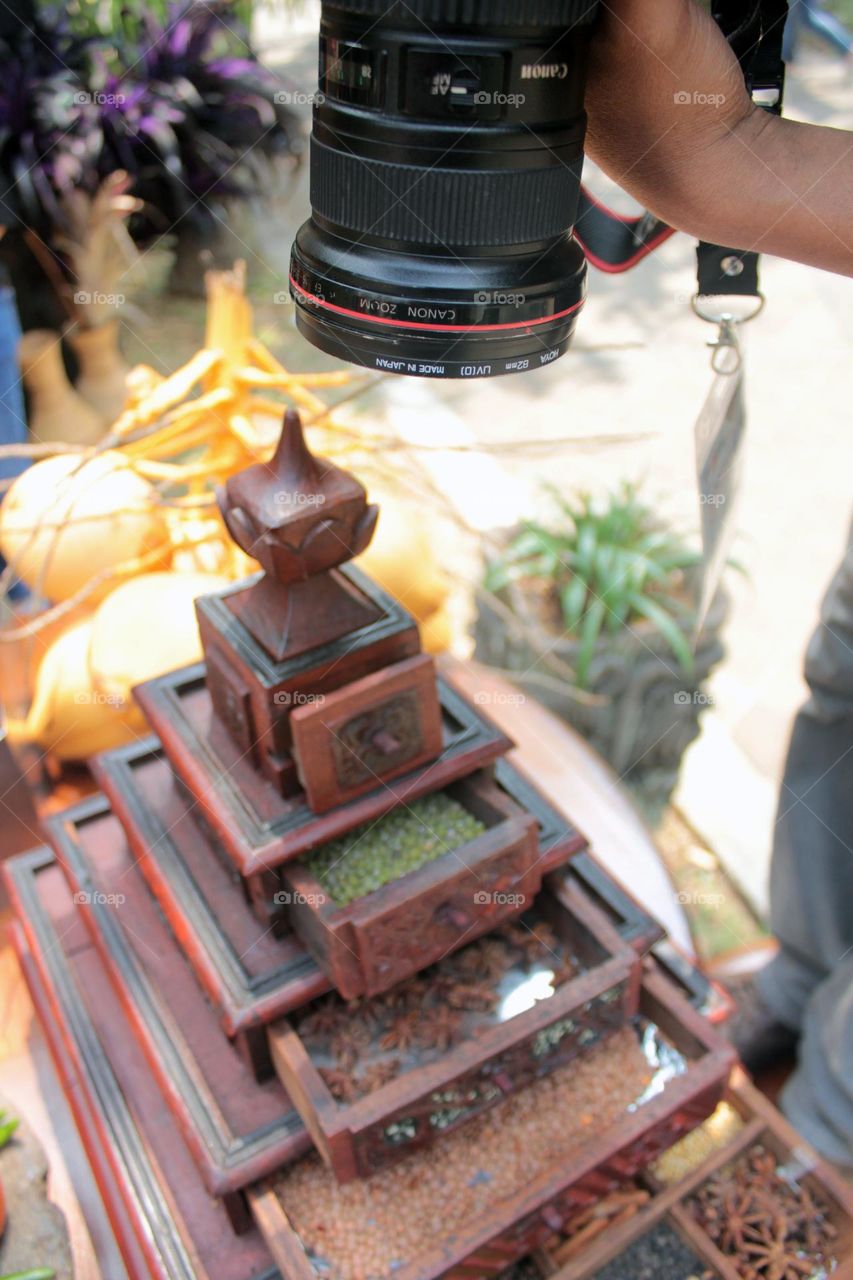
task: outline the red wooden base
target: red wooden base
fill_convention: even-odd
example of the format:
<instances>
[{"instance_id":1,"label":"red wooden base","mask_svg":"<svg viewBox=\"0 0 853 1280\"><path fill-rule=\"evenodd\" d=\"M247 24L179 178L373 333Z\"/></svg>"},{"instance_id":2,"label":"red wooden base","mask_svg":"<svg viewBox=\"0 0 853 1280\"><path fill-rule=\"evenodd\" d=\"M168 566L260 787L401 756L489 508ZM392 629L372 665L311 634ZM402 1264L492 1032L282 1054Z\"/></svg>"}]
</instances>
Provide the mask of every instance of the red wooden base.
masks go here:
<instances>
[{"instance_id":1,"label":"red wooden base","mask_svg":"<svg viewBox=\"0 0 853 1280\"><path fill-rule=\"evenodd\" d=\"M134 1035L98 955L76 911L69 888L48 850L37 850L10 863L9 881L19 919L12 933L21 964L131 1280L282 1280L261 1238L254 1229L235 1235L225 1207L206 1192L189 1152L136 1045Z\"/></svg>"}]
</instances>

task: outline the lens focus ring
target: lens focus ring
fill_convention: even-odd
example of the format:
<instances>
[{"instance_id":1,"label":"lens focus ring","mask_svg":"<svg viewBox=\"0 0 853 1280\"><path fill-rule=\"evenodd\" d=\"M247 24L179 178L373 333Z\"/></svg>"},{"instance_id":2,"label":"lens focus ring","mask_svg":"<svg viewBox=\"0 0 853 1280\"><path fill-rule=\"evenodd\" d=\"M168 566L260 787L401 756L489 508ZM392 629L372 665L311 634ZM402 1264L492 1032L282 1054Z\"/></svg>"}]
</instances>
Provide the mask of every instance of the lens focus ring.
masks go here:
<instances>
[{"instance_id":1,"label":"lens focus ring","mask_svg":"<svg viewBox=\"0 0 853 1280\"><path fill-rule=\"evenodd\" d=\"M413 19L439 26L470 26L490 28L513 27L559 28L591 22L597 10L599 0L408 0L403 4L388 0L327 0L324 10L381 18L387 17L405 24Z\"/></svg>"},{"instance_id":2,"label":"lens focus ring","mask_svg":"<svg viewBox=\"0 0 853 1280\"><path fill-rule=\"evenodd\" d=\"M571 165L552 165L546 169L486 171L430 169L371 160L330 148L312 139L311 176L311 203L314 214L349 232L428 245L485 247L531 243L550 239L563 233L573 220L580 173L580 158Z\"/></svg>"}]
</instances>

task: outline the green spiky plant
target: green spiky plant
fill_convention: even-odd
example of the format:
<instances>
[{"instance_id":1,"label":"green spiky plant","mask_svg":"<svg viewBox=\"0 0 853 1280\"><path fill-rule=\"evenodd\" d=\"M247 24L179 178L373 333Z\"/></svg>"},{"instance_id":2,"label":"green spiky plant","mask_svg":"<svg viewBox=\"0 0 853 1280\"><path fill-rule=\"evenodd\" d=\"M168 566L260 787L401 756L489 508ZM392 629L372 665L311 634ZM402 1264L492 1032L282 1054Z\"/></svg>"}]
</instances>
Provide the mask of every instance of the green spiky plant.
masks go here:
<instances>
[{"instance_id":1,"label":"green spiky plant","mask_svg":"<svg viewBox=\"0 0 853 1280\"><path fill-rule=\"evenodd\" d=\"M41 1267L7 1275L0 1277L0 1280L55 1280L55 1271L50 1268Z\"/></svg>"},{"instance_id":2,"label":"green spiky plant","mask_svg":"<svg viewBox=\"0 0 853 1280\"><path fill-rule=\"evenodd\" d=\"M19 1124L19 1119L12 1117L8 1117L6 1111L0 1110L0 1149L6 1146L13 1136Z\"/></svg>"},{"instance_id":3,"label":"green spiky plant","mask_svg":"<svg viewBox=\"0 0 853 1280\"><path fill-rule=\"evenodd\" d=\"M649 624L660 634L687 675L693 675L693 658L688 633L693 614L685 593L685 577L702 559L641 500L634 485L627 483L601 499L586 493L568 497L549 486L547 490L556 505L556 519L548 524L526 520L502 553L487 566L485 588L498 594L514 583L537 582L556 600L564 628L579 646L575 672L578 688L587 689L593 655L602 638L639 624Z\"/></svg>"}]
</instances>

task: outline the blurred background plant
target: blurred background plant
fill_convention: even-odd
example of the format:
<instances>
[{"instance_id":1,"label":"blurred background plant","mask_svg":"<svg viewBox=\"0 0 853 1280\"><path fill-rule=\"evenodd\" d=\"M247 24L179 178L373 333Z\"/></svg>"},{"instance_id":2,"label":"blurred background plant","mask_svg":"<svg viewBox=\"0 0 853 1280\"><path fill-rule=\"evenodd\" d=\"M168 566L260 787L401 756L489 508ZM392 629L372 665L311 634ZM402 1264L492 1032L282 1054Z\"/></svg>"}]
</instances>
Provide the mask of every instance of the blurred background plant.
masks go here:
<instances>
[{"instance_id":1,"label":"blurred background plant","mask_svg":"<svg viewBox=\"0 0 853 1280\"><path fill-rule=\"evenodd\" d=\"M555 512L550 520L525 520L488 553L475 623L476 657L501 670L579 730L618 772L665 799L674 788L684 751L698 732L700 714L709 701L701 691L713 667L723 655L720 632L726 613L724 595L720 592L696 637L696 579L703 561L699 551L639 495L636 485L627 482L604 494L566 494L549 485L545 491Z\"/></svg>"},{"instance_id":2,"label":"blurred background plant","mask_svg":"<svg viewBox=\"0 0 853 1280\"><path fill-rule=\"evenodd\" d=\"M512 536L506 549L486 565L485 588L498 593L515 584L540 599L542 620L577 640L576 678L579 689L588 688L592 658L601 641L645 620L661 635L686 675L693 674L693 657L687 633L694 616L686 590L685 573L701 564L701 556L664 523L640 498L636 486L627 482L603 498L584 493L567 497L550 485L545 488L556 508L556 519L546 525L530 519Z\"/></svg>"}]
</instances>

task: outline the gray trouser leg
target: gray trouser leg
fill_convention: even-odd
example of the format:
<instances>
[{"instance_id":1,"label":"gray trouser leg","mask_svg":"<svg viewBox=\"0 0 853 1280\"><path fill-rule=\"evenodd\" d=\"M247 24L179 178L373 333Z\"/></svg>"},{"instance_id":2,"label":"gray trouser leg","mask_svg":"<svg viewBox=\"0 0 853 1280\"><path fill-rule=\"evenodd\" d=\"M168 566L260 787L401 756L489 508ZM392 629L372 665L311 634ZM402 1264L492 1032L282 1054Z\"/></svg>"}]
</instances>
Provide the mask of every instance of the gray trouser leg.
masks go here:
<instances>
[{"instance_id":1,"label":"gray trouser leg","mask_svg":"<svg viewBox=\"0 0 853 1280\"><path fill-rule=\"evenodd\" d=\"M824 600L820 623L807 651L805 673L812 695L795 719L780 797L770 881L771 925L780 945L779 955L761 976L761 990L767 1004L780 1020L803 1031L798 1068L783 1096L783 1106L803 1133L828 1157L853 1165L853 529L847 552Z\"/></svg>"},{"instance_id":2,"label":"gray trouser leg","mask_svg":"<svg viewBox=\"0 0 853 1280\"><path fill-rule=\"evenodd\" d=\"M783 1091L781 1102L786 1115L825 1157L853 1168L853 954L836 967L835 971L817 987L806 1009L797 1069Z\"/></svg>"}]
</instances>

